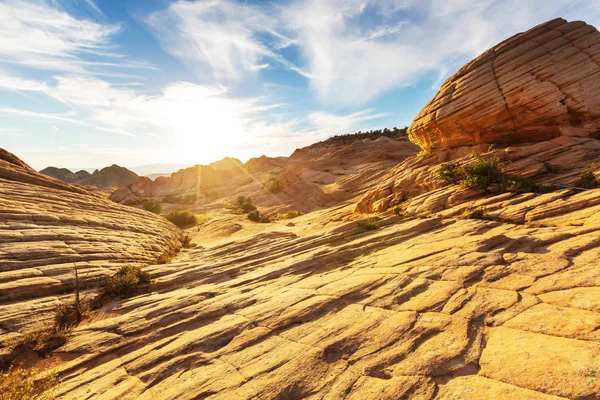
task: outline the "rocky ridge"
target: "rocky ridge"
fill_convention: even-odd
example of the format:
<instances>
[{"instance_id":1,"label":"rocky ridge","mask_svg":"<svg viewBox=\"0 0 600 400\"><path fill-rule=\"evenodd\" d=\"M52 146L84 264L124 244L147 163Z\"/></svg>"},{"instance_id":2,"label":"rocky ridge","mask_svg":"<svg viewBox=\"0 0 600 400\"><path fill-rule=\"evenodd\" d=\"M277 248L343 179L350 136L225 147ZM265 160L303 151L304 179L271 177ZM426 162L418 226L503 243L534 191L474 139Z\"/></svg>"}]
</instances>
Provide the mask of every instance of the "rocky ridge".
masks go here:
<instances>
[{"instance_id":1,"label":"rocky ridge","mask_svg":"<svg viewBox=\"0 0 600 400\"><path fill-rule=\"evenodd\" d=\"M96 185L109 187L113 186L130 185L138 179L138 175L131 171L123 167L114 164L100 170L96 170L91 174L86 171L82 170L74 173L65 168L48 167L40 171L40 173L57 179L67 183L82 185Z\"/></svg>"},{"instance_id":2,"label":"rocky ridge","mask_svg":"<svg viewBox=\"0 0 600 400\"><path fill-rule=\"evenodd\" d=\"M51 318L54 307L73 289L74 268L86 268L84 281L93 283L109 275L120 266L125 264L144 265L155 262L166 254L173 254L180 246L181 231L164 219L147 212L116 204L79 186L68 184L38 173L11 153L0 148L0 305L0 354L7 350L1 346L10 338L27 331Z\"/></svg>"}]
</instances>

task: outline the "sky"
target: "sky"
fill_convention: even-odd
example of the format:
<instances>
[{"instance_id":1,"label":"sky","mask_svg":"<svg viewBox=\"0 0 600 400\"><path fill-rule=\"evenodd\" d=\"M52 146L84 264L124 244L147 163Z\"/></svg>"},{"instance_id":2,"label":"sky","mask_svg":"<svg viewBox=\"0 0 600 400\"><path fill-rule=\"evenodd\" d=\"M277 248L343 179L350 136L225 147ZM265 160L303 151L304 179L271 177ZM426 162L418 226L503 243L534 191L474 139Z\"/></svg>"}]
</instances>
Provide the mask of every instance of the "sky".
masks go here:
<instances>
[{"instance_id":1,"label":"sky","mask_svg":"<svg viewBox=\"0 0 600 400\"><path fill-rule=\"evenodd\" d=\"M337 135L364 130L407 126L446 79L467 62L504 39L555 17L587 22L600 27L600 0L207 0L187 1L141 0L0 0L0 147L10 150L33 167L99 168L114 163L128 167L156 163L206 164L230 155L243 161L256 156L288 156L297 148Z\"/></svg>"}]
</instances>

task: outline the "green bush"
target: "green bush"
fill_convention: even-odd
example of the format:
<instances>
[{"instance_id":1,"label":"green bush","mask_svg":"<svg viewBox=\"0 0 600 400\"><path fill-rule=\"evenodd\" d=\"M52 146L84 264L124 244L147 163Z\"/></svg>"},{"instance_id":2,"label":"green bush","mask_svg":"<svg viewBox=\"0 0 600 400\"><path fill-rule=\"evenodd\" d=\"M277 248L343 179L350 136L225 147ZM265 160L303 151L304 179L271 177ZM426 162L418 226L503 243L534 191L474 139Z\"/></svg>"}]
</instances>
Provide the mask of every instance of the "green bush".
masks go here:
<instances>
[{"instance_id":1,"label":"green bush","mask_svg":"<svg viewBox=\"0 0 600 400\"><path fill-rule=\"evenodd\" d=\"M270 223L270 218L267 216L263 215L258 211L260 210L256 210L254 211L249 213L247 216L248 219L254 222L266 223Z\"/></svg>"},{"instance_id":2,"label":"green bush","mask_svg":"<svg viewBox=\"0 0 600 400\"><path fill-rule=\"evenodd\" d=\"M277 193L281 192L282 189L279 180L278 180L274 178L270 178L265 184L264 186L265 190L269 191L271 193Z\"/></svg>"},{"instance_id":3,"label":"green bush","mask_svg":"<svg viewBox=\"0 0 600 400\"><path fill-rule=\"evenodd\" d=\"M511 176L506 178L503 184L503 188L505 191L518 193L533 192L537 191L537 187L530 178L518 176Z\"/></svg>"},{"instance_id":4,"label":"green bush","mask_svg":"<svg viewBox=\"0 0 600 400\"><path fill-rule=\"evenodd\" d=\"M467 188L487 191L490 185L502 182L504 177L501 165L497 158L486 158L478 154L473 154L474 163L470 165L462 167L464 174L464 178L461 182L462 185Z\"/></svg>"},{"instance_id":5,"label":"green bush","mask_svg":"<svg viewBox=\"0 0 600 400\"><path fill-rule=\"evenodd\" d=\"M184 210L177 208L175 208L168 211L164 216L168 220L177 226L181 228L188 228L196 225L197 221L196 216L188 210Z\"/></svg>"},{"instance_id":6,"label":"green bush","mask_svg":"<svg viewBox=\"0 0 600 400\"><path fill-rule=\"evenodd\" d=\"M283 216L287 219L291 219L304 215L305 213L301 211L297 210L290 210Z\"/></svg>"},{"instance_id":7,"label":"green bush","mask_svg":"<svg viewBox=\"0 0 600 400\"><path fill-rule=\"evenodd\" d=\"M253 205L250 197L240 196L237 199L237 207L241 213L247 213L256 210L256 206Z\"/></svg>"},{"instance_id":8,"label":"green bush","mask_svg":"<svg viewBox=\"0 0 600 400\"><path fill-rule=\"evenodd\" d=\"M261 213L257 210L256 210L252 212L250 212L247 216L247 218L251 221L255 222L259 222L261 217L260 214Z\"/></svg>"},{"instance_id":9,"label":"green bush","mask_svg":"<svg viewBox=\"0 0 600 400\"><path fill-rule=\"evenodd\" d=\"M487 208L485 207L480 207L472 211L468 211L466 214L466 218L469 219L473 219L488 220L489 218L489 212Z\"/></svg>"},{"instance_id":10,"label":"green bush","mask_svg":"<svg viewBox=\"0 0 600 400\"><path fill-rule=\"evenodd\" d=\"M459 162L450 162L448 163L442 163L439 168L438 173L439 177L445 182L449 184L457 184L460 180L462 176L462 172L461 167Z\"/></svg>"},{"instance_id":11,"label":"green bush","mask_svg":"<svg viewBox=\"0 0 600 400\"><path fill-rule=\"evenodd\" d=\"M146 210L156 214L160 214L162 211L162 205L159 201L155 200L144 200L143 203L143 208Z\"/></svg>"},{"instance_id":12,"label":"green bush","mask_svg":"<svg viewBox=\"0 0 600 400\"><path fill-rule=\"evenodd\" d=\"M378 229L379 225L378 223L380 218L374 217L371 218L365 219L358 222L358 226L361 230L366 231L372 231Z\"/></svg>"},{"instance_id":13,"label":"green bush","mask_svg":"<svg viewBox=\"0 0 600 400\"><path fill-rule=\"evenodd\" d=\"M192 247L192 242L191 244L192 239L190 235L186 233L185 233L182 239L182 245L184 248L188 248Z\"/></svg>"},{"instance_id":14,"label":"green bush","mask_svg":"<svg viewBox=\"0 0 600 400\"><path fill-rule=\"evenodd\" d=\"M106 285L101 297L108 298L120 297L125 298L133 296L147 290L151 283L151 278L149 274L143 271L138 267L128 266L123 266L113 275L107 278Z\"/></svg>"},{"instance_id":15,"label":"green bush","mask_svg":"<svg viewBox=\"0 0 600 400\"><path fill-rule=\"evenodd\" d=\"M589 189L596 187L597 183L595 174L590 170L585 170L581 174L580 173L578 186Z\"/></svg>"}]
</instances>

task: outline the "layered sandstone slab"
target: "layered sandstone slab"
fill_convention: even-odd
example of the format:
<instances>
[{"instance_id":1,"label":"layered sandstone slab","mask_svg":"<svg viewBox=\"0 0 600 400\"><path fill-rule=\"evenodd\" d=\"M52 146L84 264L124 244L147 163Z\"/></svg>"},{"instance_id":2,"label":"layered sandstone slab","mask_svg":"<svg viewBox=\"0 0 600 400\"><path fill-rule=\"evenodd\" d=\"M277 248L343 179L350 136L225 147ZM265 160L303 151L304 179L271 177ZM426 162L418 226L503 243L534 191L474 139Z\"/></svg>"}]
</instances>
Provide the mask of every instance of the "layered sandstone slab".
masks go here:
<instances>
[{"instance_id":1,"label":"layered sandstone slab","mask_svg":"<svg viewBox=\"0 0 600 400\"><path fill-rule=\"evenodd\" d=\"M52 316L47 312L57 305L63 295L72 293L74 273L74 268L85 268L84 281L95 281L110 274L122 264L146 265L155 261L166 253L174 253L180 246L181 231L163 218L145 211L123 206L76 186L65 183L38 173L12 154L0 148L0 354L2 340L16 332L22 332Z\"/></svg>"},{"instance_id":2,"label":"layered sandstone slab","mask_svg":"<svg viewBox=\"0 0 600 400\"><path fill-rule=\"evenodd\" d=\"M419 113L408 130L410 140L423 148L452 148L477 144L533 142L552 139L559 136L600 137L600 34L594 27L582 22L568 22L562 19L556 19L514 36L487 51L466 65L444 83L438 93Z\"/></svg>"},{"instance_id":3,"label":"layered sandstone slab","mask_svg":"<svg viewBox=\"0 0 600 400\"><path fill-rule=\"evenodd\" d=\"M486 221L439 218L424 219L388 217L373 231L366 231L353 221L305 235L279 232L276 224L268 232L220 245L209 244L200 235L195 239L205 247L185 251L172 263L148 268L157 281L157 292L110 304L103 311L104 317L77 327L71 341L56 352L55 360L64 360L55 366L62 379L56 393L60 399L154 399L204 398L209 399L488 399L492 398L549 399L596 398L600 393L600 381L596 376L600 354L600 278L597 270L599 222L578 226L561 225L541 227ZM302 216L306 224L338 218L340 210L331 209Z\"/></svg>"}]
</instances>

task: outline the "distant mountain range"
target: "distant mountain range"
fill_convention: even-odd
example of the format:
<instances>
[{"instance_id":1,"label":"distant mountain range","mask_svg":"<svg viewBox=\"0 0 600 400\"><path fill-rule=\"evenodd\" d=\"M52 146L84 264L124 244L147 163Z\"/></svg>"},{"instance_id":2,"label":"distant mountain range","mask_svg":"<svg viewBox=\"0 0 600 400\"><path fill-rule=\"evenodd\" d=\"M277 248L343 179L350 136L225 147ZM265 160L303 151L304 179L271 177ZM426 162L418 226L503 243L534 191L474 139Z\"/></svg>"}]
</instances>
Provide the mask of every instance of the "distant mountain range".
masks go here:
<instances>
[{"instance_id":1,"label":"distant mountain range","mask_svg":"<svg viewBox=\"0 0 600 400\"><path fill-rule=\"evenodd\" d=\"M114 164L101 170L90 168L59 168L50 166L38 172L53 177L64 182L85 185L115 186L131 184L136 181L139 176L146 176L153 180L161 176L169 177L173 173L190 166L187 164L174 164L158 163L139 166L129 169Z\"/></svg>"},{"instance_id":2,"label":"distant mountain range","mask_svg":"<svg viewBox=\"0 0 600 400\"><path fill-rule=\"evenodd\" d=\"M48 167L40 171L42 174L56 178L64 182L85 185L116 186L125 185L129 185L135 182L139 176L126 168L114 164L99 170L95 170L91 175L88 171L82 170L74 173L68 169L64 168Z\"/></svg>"}]
</instances>

